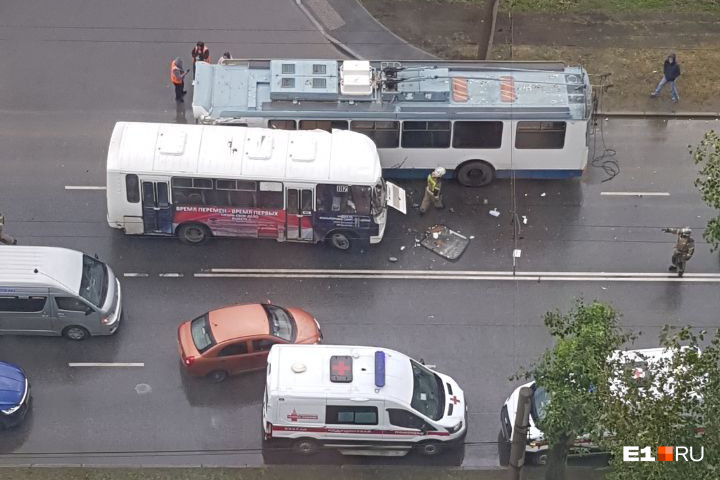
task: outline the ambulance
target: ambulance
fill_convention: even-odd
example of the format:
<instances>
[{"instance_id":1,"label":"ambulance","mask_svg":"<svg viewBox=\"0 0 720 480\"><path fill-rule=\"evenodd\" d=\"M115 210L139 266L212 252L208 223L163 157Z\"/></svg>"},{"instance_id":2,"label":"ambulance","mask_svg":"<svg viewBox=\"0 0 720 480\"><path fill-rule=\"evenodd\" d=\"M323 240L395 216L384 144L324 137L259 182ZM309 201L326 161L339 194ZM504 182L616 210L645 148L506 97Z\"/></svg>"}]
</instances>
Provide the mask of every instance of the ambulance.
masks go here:
<instances>
[{"instance_id":1,"label":"ambulance","mask_svg":"<svg viewBox=\"0 0 720 480\"><path fill-rule=\"evenodd\" d=\"M328 447L347 455L403 456L413 449L424 455L436 455L447 448L462 445L467 429L467 408L464 394L455 380L424 365L397 351L366 346L309 345L276 344L272 348L267 359L267 381L263 404L263 431L266 448L275 445L288 446L297 454L310 455Z\"/></svg>"}]
</instances>

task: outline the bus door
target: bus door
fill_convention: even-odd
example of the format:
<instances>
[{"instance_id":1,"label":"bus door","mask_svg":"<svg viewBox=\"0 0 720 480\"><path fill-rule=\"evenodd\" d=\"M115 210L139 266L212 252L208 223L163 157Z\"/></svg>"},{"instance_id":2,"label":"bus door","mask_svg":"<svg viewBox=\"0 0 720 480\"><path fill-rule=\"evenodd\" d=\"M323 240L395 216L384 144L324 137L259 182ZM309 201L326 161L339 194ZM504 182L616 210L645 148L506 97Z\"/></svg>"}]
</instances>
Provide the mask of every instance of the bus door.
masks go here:
<instances>
[{"instance_id":1,"label":"bus door","mask_svg":"<svg viewBox=\"0 0 720 480\"><path fill-rule=\"evenodd\" d=\"M312 224L314 207L314 188L309 186L300 186L286 185L285 189L286 205L286 240L311 242L314 241L313 228Z\"/></svg>"},{"instance_id":2,"label":"bus door","mask_svg":"<svg viewBox=\"0 0 720 480\"><path fill-rule=\"evenodd\" d=\"M172 210L169 198L169 186L167 180L142 180L142 201L144 232L146 234L170 234L173 232L172 217Z\"/></svg>"}]
</instances>

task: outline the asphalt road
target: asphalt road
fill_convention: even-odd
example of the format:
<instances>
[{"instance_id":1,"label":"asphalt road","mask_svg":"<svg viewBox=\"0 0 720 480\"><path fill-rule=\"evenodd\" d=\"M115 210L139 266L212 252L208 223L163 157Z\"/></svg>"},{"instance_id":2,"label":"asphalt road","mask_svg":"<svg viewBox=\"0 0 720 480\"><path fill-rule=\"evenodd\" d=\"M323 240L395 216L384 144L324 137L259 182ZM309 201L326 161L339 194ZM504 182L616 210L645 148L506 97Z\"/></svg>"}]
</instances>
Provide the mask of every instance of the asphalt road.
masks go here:
<instances>
[{"instance_id":1,"label":"asphalt road","mask_svg":"<svg viewBox=\"0 0 720 480\"><path fill-rule=\"evenodd\" d=\"M620 173L609 181L605 170L591 166L580 181L518 182L500 181L487 189L465 189L449 184L445 203L455 211L432 212L426 216L392 214L385 241L363 253L343 254L323 247L237 240L214 241L201 247L189 247L171 239L129 238L106 226L104 191L65 190L66 186L103 186L106 146L114 121L183 121L183 111L176 111L167 79L168 62L177 55L187 55L197 39L204 39L214 54L229 49L236 57L335 57L339 55L289 0L237 1L92 2L6 1L1 8L0 42L6 52L0 75L0 209L7 217L7 230L23 244L64 246L98 254L120 274L148 274L123 278L126 317L117 335L76 344L58 338L0 337L0 358L20 364L33 381L35 404L28 422L18 430L0 433L0 464L4 464L245 465L288 460L261 456L259 429L262 375L248 375L217 385L182 377L175 344L176 324L213 307L234 302L265 301L306 308L320 319L328 343L384 345L424 359L459 380L470 401L469 443L463 451L432 462L473 466L497 464L498 411L515 384L507 379L549 345L541 314L557 307L568 307L576 296L612 302L624 315L623 324L643 332L638 346L655 346L661 324L710 326L718 326L718 276L693 277L720 272L720 264L698 235L709 215L691 184L695 173L686 149L716 122L694 121L601 120L602 130L595 135L599 150L614 148ZM474 272L512 272L514 266L521 279L460 278L447 273L447 279L333 278L268 278L274 269L351 269ZM448 262L414 243L420 232L433 223L443 223L474 238L459 262ZM691 225L698 233L697 252L682 283L665 273L674 238L658 230L665 225ZM263 269L265 277L243 278L195 276L219 268ZM313 462L420 464L424 459L359 460L328 455ZM139 362L143 367L75 368L69 362ZM650 192L657 196L606 195L613 192ZM416 203L422 185L406 183ZM514 204L521 229L516 236L511 219ZM502 214L496 219L487 213L495 206ZM547 272L571 273L555 280ZM523 252L513 266L513 249ZM181 274L181 278L159 277L164 273ZM620 282L614 274L631 274Z\"/></svg>"}]
</instances>

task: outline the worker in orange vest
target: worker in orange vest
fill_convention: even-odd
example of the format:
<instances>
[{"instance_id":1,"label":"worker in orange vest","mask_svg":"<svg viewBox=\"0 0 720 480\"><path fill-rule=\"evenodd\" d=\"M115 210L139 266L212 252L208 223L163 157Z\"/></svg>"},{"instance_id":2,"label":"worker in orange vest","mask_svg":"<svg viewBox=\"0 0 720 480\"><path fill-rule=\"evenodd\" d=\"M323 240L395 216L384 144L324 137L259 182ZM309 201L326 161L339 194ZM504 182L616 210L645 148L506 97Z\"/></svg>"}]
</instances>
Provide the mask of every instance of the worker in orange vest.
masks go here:
<instances>
[{"instance_id":1,"label":"worker in orange vest","mask_svg":"<svg viewBox=\"0 0 720 480\"><path fill-rule=\"evenodd\" d=\"M184 89L184 78L189 71L185 71L183 68L184 66L182 60L178 57L172 61L170 68L170 78L171 82L174 86L175 92L175 98L176 102L183 102L183 96L187 93Z\"/></svg>"},{"instance_id":2,"label":"worker in orange vest","mask_svg":"<svg viewBox=\"0 0 720 480\"><path fill-rule=\"evenodd\" d=\"M210 57L209 48L205 46L204 42L198 41L193 49L191 53L193 60L193 77L195 77L196 66L195 66L198 61L203 61L209 63L211 62Z\"/></svg>"}]
</instances>

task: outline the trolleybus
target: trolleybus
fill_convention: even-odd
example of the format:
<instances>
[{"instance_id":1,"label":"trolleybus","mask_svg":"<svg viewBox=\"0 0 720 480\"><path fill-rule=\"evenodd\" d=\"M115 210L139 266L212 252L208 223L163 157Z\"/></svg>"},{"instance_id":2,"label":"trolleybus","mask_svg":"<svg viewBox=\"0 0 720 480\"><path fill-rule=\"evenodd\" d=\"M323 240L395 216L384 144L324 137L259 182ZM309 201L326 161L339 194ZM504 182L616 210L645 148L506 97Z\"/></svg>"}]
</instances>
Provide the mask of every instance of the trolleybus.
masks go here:
<instances>
[{"instance_id":1,"label":"trolleybus","mask_svg":"<svg viewBox=\"0 0 720 480\"><path fill-rule=\"evenodd\" d=\"M461 185L485 186L495 178L513 175L517 178L567 178L581 175L587 165L593 106L589 76L583 68L550 62L364 61L310 60L245 60L231 59L218 64L198 63L193 95L193 114L198 123L230 124L287 129L347 129L363 133L375 141L386 178L422 176L440 165L456 176Z\"/></svg>"}]
</instances>

